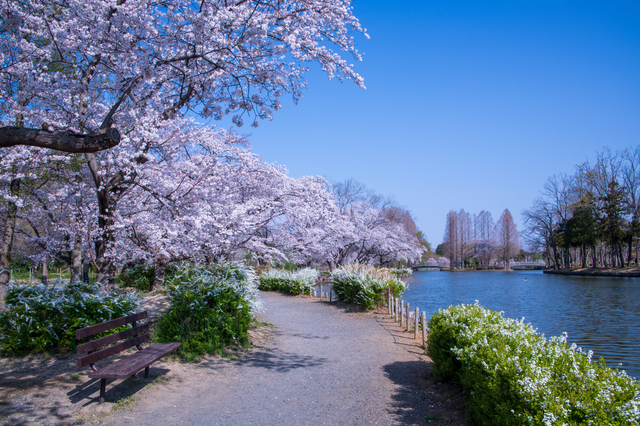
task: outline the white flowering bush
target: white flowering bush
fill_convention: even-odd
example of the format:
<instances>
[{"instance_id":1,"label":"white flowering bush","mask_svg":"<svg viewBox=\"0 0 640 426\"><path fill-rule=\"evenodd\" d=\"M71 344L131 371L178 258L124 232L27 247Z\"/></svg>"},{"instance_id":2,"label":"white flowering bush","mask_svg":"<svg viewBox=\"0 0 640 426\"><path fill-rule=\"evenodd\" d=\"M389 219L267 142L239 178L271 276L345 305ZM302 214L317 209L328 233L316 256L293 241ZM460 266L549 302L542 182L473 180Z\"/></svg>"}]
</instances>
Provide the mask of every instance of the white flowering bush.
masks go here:
<instances>
[{"instance_id":1,"label":"white flowering bush","mask_svg":"<svg viewBox=\"0 0 640 426\"><path fill-rule=\"evenodd\" d=\"M640 420L640 390L638 382L621 371L608 368L602 359L599 363L591 362L592 351L586 353L574 344L568 345L565 334L548 340L522 321L505 318L499 313L476 305L461 305L438 311L429 321L430 336L427 353L434 362L434 373L438 379L457 381L467 394L468 416L480 425L617 425L638 424Z\"/></svg>"},{"instance_id":2,"label":"white flowering bush","mask_svg":"<svg viewBox=\"0 0 640 426\"><path fill-rule=\"evenodd\" d=\"M406 288L406 285L393 274L389 269L383 268L376 268L372 266L364 265L354 264L352 265L345 265L333 271L331 275L334 292L339 299L347 303L354 303L359 305L365 309L369 310L384 303L389 292L395 297L399 297Z\"/></svg>"},{"instance_id":3,"label":"white flowering bush","mask_svg":"<svg viewBox=\"0 0 640 426\"><path fill-rule=\"evenodd\" d=\"M391 273L398 275L411 275L413 271L412 270L411 268L402 268L398 269L391 269Z\"/></svg>"},{"instance_id":4,"label":"white flowering bush","mask_svg":"<svg viewBox=\"0 0 640 426\"><path fill-rule=\"evenodd\" d=\"M221 353L226 345L241 345L248 342L247 332L250 328L256 312L261 309L256 283L256 277L251 268L247 268L240 263L230 262L205 267L184 265L176 268L175 275L166 280L165 284L171 303L168 309L161 316L156 326L154 340L161 342L179 342L183 344L177 353L185 360L192 361L207 353Z\"/></svg>"},{"instance_id":5,"label":"white flowering bush","mask_svg":"<svg viewBox=\"0 0 640 426\"><path fill-rule=\"evenodd\" d=\"M100 283L88 284L81 282L76 282L61 286L31 285L10 283L6 298L6 310L0 313L0 341L3 351L16 354L24 354L32 352L68 352L76 350L75 330L134 313L139 299L135 293L116 291L107 292Z\"/></svg>"},{"instance_id":6,"label":"white flowering bush","mask_svg":"<svg viewBox=\"0 0 640 426\"><path fill-rule=\"evenodd\" d=\"M315 285L319 274L317 270L312 268L305 268L300 270L292 272L277 269L273 269L263 272L259 281L259 289L265 291L279 291L288 292L297 295L303 293L309 293Z\"/></svg>"}]
</instances>

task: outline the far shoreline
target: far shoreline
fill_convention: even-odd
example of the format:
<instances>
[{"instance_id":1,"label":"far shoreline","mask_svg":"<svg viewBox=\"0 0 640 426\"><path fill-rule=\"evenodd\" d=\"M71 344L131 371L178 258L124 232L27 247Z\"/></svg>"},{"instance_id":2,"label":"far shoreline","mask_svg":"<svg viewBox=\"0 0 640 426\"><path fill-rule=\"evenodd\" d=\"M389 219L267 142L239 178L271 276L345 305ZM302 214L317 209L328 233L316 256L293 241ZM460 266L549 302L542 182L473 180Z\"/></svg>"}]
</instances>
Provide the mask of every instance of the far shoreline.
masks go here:
<instances>
[{"instance_id":1,"label":"far shoreline","mask_svg":"<svg viewBox=\"0 0 640 426\"><path fill-rule=\"evenodd\" d=\"M586 276L619 277L636 278L640 278L640 268L633 266L634 267L616 268L569 268L553 270L555 269L545 269L542 273L549 274L565 275Z\"/></svg>"}]
</instances>

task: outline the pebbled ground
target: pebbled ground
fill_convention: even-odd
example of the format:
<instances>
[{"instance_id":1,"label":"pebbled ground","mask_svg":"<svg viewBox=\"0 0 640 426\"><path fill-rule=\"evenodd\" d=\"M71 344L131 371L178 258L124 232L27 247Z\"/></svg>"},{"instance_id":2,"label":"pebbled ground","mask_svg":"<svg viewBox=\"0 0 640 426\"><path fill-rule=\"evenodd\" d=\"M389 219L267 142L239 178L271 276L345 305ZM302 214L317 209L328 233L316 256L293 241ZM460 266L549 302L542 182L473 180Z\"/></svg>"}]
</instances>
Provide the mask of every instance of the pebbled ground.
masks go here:
<instances>
[{"instance_id":1,"label":"pebbled ground","mask_svg":"<svg viewBox=\"0 0 640 426\"><path fill-rule=\"evenodd\" d=\"M258 318L272 326L262 329L262 335L253 350L234 359L212 357L197 365L182 369L178 363L167 363L160 367L168 378L141 395L129 406L102 419L110 425L162 425L166 424L217 425L328 425L465 424L461 398L458 392L443 385L435 386L428 378L431 365L411 333L406 333L386 314L349 312L351 307L310 298L288 296L277 293L262 293L265 310Z\"/></svg>"}]
</instances>

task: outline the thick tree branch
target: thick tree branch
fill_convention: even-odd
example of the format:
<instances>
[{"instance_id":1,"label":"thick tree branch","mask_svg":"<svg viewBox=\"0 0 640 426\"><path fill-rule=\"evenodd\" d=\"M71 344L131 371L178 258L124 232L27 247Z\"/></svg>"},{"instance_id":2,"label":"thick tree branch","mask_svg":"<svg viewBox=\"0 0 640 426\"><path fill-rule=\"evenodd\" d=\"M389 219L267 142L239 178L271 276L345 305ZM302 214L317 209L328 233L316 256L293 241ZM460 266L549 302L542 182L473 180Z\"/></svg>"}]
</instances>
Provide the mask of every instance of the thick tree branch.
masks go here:
<instances>
[{"instance_id":1,"label":"thick tree branch","mask_svg":"<svg viewBox=\"0 0 640 426\"><path fill-rule=\"evenodd\" d=\"M41 129L33 129L10 126L0 127L0 148L21 145L34 146L72 153L91 153L111 148L120 143L120 133L115 129L107 129L103 134L96 134L86 135L60 131L52 132Z\"/></svg>"}]
</instances>

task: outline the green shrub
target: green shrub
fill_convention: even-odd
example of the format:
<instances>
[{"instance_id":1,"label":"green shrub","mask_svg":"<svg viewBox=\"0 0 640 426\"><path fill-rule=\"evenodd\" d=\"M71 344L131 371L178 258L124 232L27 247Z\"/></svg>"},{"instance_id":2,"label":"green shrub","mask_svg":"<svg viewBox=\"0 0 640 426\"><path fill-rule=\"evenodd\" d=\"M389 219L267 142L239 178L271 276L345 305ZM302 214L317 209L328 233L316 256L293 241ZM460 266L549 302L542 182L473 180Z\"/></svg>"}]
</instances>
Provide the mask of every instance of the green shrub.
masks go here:
<instances>
[{"instance_id":1,"label":"green shrub","mask_svg":"<svg viewBox=\"0 0 640 426\"><path fill-rule=\"evenodd\" d=\"M288 292L289 286L290 274L286 271L281 270L277 269L272 269L263 272L259 278L259 290L266 291L281 291Z\"/></svg>"},{"instance_id":2,"label":"green shrub","mask_svg":"<svg viewBox=\"0 0 640 426\"><path fill-rule=\"evenodd\" d=\"M22 355L31 352L76 351L75 329L81 328L134 313L139 299L135 294L115 291L106 293L100 284L88 284L77 282L56 288L43 285L25 285L10 283L6 298L6 310L0 313L0 342L5 352Z\"/></svg>"},{"instance_id":3,"label":"green shrub","mask_svg":"<svg viewBox=\"0 0 640 426\"><path fill-rule=\"evenodd\" d=\"M395 297L400 297L402 293L406 288L405 284L387 269L381 268L376 268L364 265L346 265L337 269L332 272L332 278L333 290L335 294L342 302L357 304L367 310L373 309L376 306L383 305L387 299L389 292Z\"/></svg>"},{"instance_id":4,"label":"green shrub","mask_svg":"<svg viewBox=\"0 0 640 426\"><path fill-rule=\"evenodd\" d=\"M154 339L161 342L181 342L182 346L178 353L185 360L192 361L207 353L221 353L225 345L246 344L247 334L253 319L253 313L260 308L254 274L252 270L237 263L227 263L205 267L178 267L172 277L165 282L171 304L157 322Z\"/></svg>"},{"instance_id":5,"label":"green shrub","mask_svg":"<svg viewBox=\"0 0 640 426\"><path fill-rule=\"evenodd\" d=\"M273 269L263 272L259 280L259 289L265 291L279 291L288 292L297 295L304 293L310 293L315 285L318 278L318 270L311 268L306 268L294 272L290 272L277 269Z\"/></svg>"},{"instance_id":6,"label":"green shrub","mask_svg":"<svg viewBox=\"0 0 640 426\"><path fill-rule=\"evenodd\" d=\"M433 361L436 378L459 382L467 396L468 416L479 425L606 425L638 424L640 420L640 389L637 382L624 372L608 368L602 360L599 364L591 362L592 351L585 353L579 348L566 342L566 335L545 339L528 324L511 319L506 319L500 314L477 305L455 306L437 312L429 321L430 334L427 353Z\"/></svg>"},{"instance_id":7,"label":"green shrub","mask_svg":"<svg viewBox=\"0 0 640 426\"><path fill-rule=\"evenodd\" d=\"M151 265L143 264L141 265L136 265L135 267L123 270L120 274L116 276L116 283L122 287L135 288L140 291L148 291L152 289L155 277L155 268Z\"/></svg>"}]
</instances>

